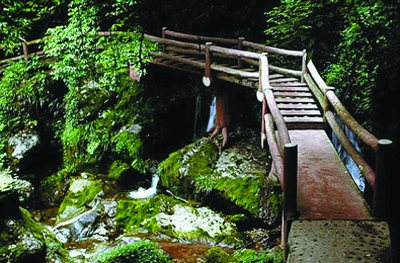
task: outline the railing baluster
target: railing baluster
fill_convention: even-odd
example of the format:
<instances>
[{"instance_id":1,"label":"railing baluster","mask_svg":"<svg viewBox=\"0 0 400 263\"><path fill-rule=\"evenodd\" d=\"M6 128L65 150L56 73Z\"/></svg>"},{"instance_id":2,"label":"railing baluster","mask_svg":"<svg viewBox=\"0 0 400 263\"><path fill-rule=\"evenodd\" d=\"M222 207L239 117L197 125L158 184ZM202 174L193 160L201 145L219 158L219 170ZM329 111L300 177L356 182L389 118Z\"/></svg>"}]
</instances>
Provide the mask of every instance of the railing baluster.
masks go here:
<instances>
[{"instance_id":1,"label":"railing baluster","mask_svg":"<svg viewBox=\"0 0 400 263\"><path fill-rule=\"evenodd\" d=\"M23 56L25 61L28 60L29 53L28 48L28 47L25 41L23 41L22 43L21 41L23 52Z\"/></svg>"},{"instance_id":2,"label":"railing baluster","mask_svg":"<svg viewBox=\"0 0 400 263\"><path fill-rule=\"evenodd\" d=\"M302 60L302 70L301 81L302 83L306 82L304 80L304 74L306 74L307 69L306 65L306 61L307 57L306 49L303 49Z\"/></svg>"},{"instance_id":3,"label":"railing baluster","mask_svg":"<svg viewBox=\"0 0 400 263\"><path fill-rule=\"evenodd\" d=\"M243 37L239 37L238 40L238 49L241 50L242 50L243 46L243 42L245 38ZM242 61L240 57L238 57L238 66L240 67L244 66L243 65Z\"/></svg>"},{"instance_id":4,"label":"railing baluster","mask_svg":"<svg viewBox=\"0 0 400 263\"><path fill-rule=\"evenodd\" d=\"M165 39L166 39L166 33L167 27L162 27L162 38ZM162 50L164 54L166 50L166 44L162 44Z\"/></svg>"}]
</instances>

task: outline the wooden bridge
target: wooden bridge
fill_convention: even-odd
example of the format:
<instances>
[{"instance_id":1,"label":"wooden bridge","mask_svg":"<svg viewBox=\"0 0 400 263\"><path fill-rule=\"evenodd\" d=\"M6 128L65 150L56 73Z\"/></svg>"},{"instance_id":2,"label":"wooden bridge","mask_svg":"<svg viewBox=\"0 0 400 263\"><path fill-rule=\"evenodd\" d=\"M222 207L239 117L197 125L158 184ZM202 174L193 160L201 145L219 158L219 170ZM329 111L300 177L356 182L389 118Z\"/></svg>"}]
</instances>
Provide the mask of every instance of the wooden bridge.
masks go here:
<instances>
[{"instance_id":1,"label":"wooden bridge","mask_svg":"<svg viewBox=\"0 0 400 263\"><path fill-rule=\"evenodd\" d=\"M261 132L261 146L267 145L273 161L271 174L279 179L284 195L282 233L282 244L287 252L286 262L391 262L391 247L388 227L385 221L379 220L385 213L385 180L386 176L385 165L391 144L391 140L379 140L363 128L347 111L336 96L333 88L326 85L311 60L307 61L307 52L281 49L247 41L243 38L231 39L191 35L171 31L163 28L161 37L145 35L150 41L159 43L162 52L154 54L152 63L196 74L203 76L203 85L210 86L216 78L254 89L256 96L262 105ZM331 133L335 134L346 151L356 163L372 191L372 198L366 200L355 184L332 144L330 138ZM339 118L376 156L375 168L371 167L349 140L337 120ZM24 58L28 56L26 42L24 46ZM278 66L281 61L285 62L287 66Z\"/></svg>"}]
</instances>

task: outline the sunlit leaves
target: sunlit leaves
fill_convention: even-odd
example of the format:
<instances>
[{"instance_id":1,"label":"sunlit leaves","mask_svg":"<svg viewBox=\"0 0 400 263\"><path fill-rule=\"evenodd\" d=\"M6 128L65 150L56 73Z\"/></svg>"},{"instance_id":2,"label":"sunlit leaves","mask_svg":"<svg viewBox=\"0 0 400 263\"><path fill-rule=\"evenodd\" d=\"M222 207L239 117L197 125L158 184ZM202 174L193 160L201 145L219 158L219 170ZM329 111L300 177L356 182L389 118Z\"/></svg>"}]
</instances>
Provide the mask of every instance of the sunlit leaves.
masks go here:
<instances>
[{"instance_id":1,"label":"sunlit leaves","mask_svg":"<svg viewBox=\"0 0 400 263\"><path fill-rule=\"evenodd\" d=\"M32 0L28 1L24 0L3 0L0 4L0 46L8 53L13 53L14 49L14 44L17 43L26 38L34 23L52 14L55 10L55 8L61 4L62 0Z\"/></svg>"}]
</instances>

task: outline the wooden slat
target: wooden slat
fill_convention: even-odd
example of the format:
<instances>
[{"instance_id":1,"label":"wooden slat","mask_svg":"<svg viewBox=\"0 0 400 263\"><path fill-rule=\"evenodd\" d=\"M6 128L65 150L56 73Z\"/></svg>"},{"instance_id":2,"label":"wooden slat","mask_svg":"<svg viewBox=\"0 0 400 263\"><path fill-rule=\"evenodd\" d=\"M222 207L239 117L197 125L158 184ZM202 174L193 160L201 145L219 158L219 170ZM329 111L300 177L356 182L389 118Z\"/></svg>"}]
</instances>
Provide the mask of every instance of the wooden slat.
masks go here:
<instances>
[{"instance_id":1,"label":"wooden slat","mask_svg":"<svg viewBox=\"0 0 400 263\"><path fill-rule=\"evenodd\" d=\"M290 82L299 82L299 79L295 78L279 78L277 79L272 79L271 78L270 83L276 83L287 82L285 83Z\"/></svg>"},{"instance_id":2,"label":"wooden slat","mask_svg":"<svg viewBox=\"0 0 400 263\"><path fill-rule=\"evenodd\" d=\"M285 121L288 122L319 122L323 122L323 118L321 117L307 117L309 116L303 117L294 116L292 117L284 117Z\"/></svg>"},{"instance_id":3,"label":"wooden slat","mask_svg":"<svg viewBox=\"0 0 400 263\"><path fill-rule=\"evenodd\" d=\"M279 109L318 109L318 106L316 104L310 103L279 103L278 106Z\"/></svg>"},{"instance_id":4,"label":"wooden slat","mask_svg":"<svg viewBox=\"0 0 400 263\"><path fill-rule=\"evenodd\" d=\"M294 86L303 87L307 87L307 84L303 83L296 83L292 82L290 83L272 83L271 86L274 87L285 87L285 86L289 87Z\"/></svg>"},{"instance_id":5,"label":"wooden slat","mask_svg":"<svg viewBox=\"0 0 400 263\"><path fill-rule=\"evenodd\" d=\"M285 117L284 115L284 119L289 130L294 130L294 129L298 130L311 129L323 129L326 127L326 123L324 122L322 117Z\"/></svg>"},{"instance_id":6,"label":"wooden slat","mask_svg":"<svg viewBox=\"0 0 400 263\"><path fill-rule=\"evenodd\" d=\"M288 87L280 86L282 87L273 87L274 92L281 91L286 91L303 92L310 92L310 89L308 87L304 87L300 86L301 87L296 86L292 86Z\"/></svg>"},{"instance_id":7,"label":"wooden slat","mask_svg":"<svg viewBox=\"0 0 400 263\"><path fill-rule=\"evenodd\" d=\"M314 99L310 98L277 98L275 99L277 103L313 103L315 102Z\"/></svg>"},{"instance_id":8,"label":"wooden slat","mask_svg":"<svg viewBox=\"0 0 400 263\"><path fill-rule=\"evenodd\" d=\"M319 110L313 110L297 109L293 109L283 110L281 109L280 111L282 115L287 116L321 116L321 114Z\"/></svg>"},{"instance_id":9,"label":"wooden slat","mask_svg":"<svg viewBox=\"0 0 400 263\"><path fill-rule=\"evenodd\" d=\"M270 76L269 74L269 79L272 80L272 79L281 78L285 76L281 74L271 74Z\"/></svg>"},{"instance_id":10,"label":"wooden slat","mask_svg":"<svg viewBox=\"0 0 400 263\"><path fill-rule=\"evenodd\" d=\"M284 92L278 91L280 92L274 92L275 97L289 97L293 98L300 97L313 97L311 93L309 92L293 92L287 91L289 92L283 91Z\"/></svg>"}]
</instances>

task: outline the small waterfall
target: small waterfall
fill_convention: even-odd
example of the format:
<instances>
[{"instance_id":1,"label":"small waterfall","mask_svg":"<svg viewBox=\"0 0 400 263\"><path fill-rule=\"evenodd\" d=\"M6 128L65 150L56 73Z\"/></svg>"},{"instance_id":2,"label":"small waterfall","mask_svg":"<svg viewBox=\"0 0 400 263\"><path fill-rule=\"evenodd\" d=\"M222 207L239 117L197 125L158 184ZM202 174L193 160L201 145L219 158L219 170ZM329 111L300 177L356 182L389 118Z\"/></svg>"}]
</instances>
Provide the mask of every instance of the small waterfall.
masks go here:
<instances>
[{"instance_id":1,"label":"small waterfall","mask_svg":"<svg viewBox=\"0 0 400 263\"><path fill-rule=\"evenodd\" d=\"M151 186L147 189L141 187L137 190L131 191L128 195L129 198L137 199L150 198L156 195L157 191L157 187L159 180L159 176L156 174L155 173L152 177L152 181Z\"/></svg>"},{"instance_id":2,"label":"small waterfall","mask_svg":"<svg viewBox=\"0 0 400 263\"><path fill-rule=\"evenodd\" d=\"M197 128L198 122L200 118L201 114L201 93L200 91L196 98L195 111L194 125L193 132L193 139L194 141L197 137Z\"/></svg>"},{"instance_id":3,"label":"small waterfall","mask_svg":"<svg viewBox=\"0 0 400 263\"><path fill-rule=\"evenodd\" d=\"M216 96L213 96L212 103L211 101L210 109L209 118L207 126L206 131L210 131L210 129L214 127L216 120Z\"/></svg>"},{"instance_id":4,"label":"small waterfall","mask_svg":"<svg viewBox=\"0 0 400 263\"><path fill-rule=\"evenodd\" d=\"M347 153L334 133L332 135L332 142L339 155L341 159L344 163L352 178L358 187L361 192L364 192L365 188L365 179L361 173L358 167L354 161ZM337 117L337 119L345 133L357 151L361 153L361 148L360 148L357 136L345 125L343 123L340 118Z\"/></svg>"}]
</instances>

